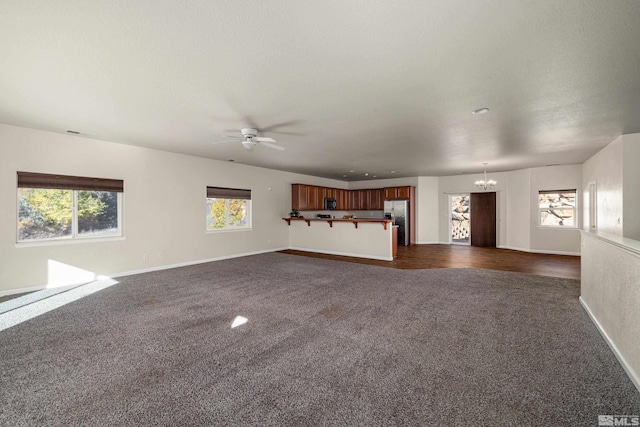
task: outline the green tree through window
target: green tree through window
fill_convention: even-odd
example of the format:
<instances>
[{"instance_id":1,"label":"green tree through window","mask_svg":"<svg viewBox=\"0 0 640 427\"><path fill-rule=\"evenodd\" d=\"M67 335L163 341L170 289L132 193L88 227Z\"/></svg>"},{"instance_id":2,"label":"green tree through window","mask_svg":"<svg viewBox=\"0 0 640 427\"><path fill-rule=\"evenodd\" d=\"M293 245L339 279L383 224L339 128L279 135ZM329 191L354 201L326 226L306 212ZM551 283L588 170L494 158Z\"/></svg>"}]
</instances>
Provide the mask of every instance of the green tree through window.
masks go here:
<instances>
[{"instance_id":1,"label":"green tree through window","mask_svg":"<svg viewBox=\"0 0 640 427\"><path fill-rule=\"evenodd\" d=\"M251 190L245 189L238 189L219 187L207 187L207 201L206 224L206 231L212 231L246 229L251 229Z\"/></svg>"},{"instance_id":2,"label":"green tree through window","mask_svg":"<svg viewBox=\"0 0 640 427\"><path fill-rule=\"evenodd\" d=\"M18 218L17 229L17 242L62 239L72 239L86 237L108 237L121 235L121 195L124 190L124 180L87 177L17 171Z\"/></svg>"}]
</instances>

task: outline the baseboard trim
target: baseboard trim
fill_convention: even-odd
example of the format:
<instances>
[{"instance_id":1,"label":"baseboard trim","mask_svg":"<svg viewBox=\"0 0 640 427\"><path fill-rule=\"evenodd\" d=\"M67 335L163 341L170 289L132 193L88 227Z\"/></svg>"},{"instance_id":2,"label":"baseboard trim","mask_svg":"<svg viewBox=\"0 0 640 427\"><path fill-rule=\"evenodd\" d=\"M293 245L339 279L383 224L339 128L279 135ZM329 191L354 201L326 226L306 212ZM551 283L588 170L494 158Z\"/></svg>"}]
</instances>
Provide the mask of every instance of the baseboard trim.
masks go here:
<instances>
[{"instance_id":1,"label":"baseboard trim","mask_svg":"<svg viewBox=\"0 0 640 427\"><path fill-rule=\"evenodd\" d=\"M254 251L245 253L226 255L213 258L190 261L153 267L142 269L115 273L107 277L112 278L134 275L157 271L205 263L235 258L279 251L288 249L288 247L279 247L281 248L276 248L258 251ZM38 291L47 289L47 284L43 285L0 291L0 297L10 295L22 293ZM95 280L99 280L106 276L100 276Z\"/></svg>"},{"instance_id":2,"label":"baseboard trim","mask_svg":"<svg viewBox=\"0 0 640 427\"><path fill-rule=\"evenodd\" d=\"M515 250L524 252L556 255L579 256L581 256L580 252L559 251L547 250L530 249L518 247L503 245L499 245L498 248L503 249Z\"/></svg>"},{"instance_id":3,"label":"baseboard trim","mask_svg":"<svg viewBox=\"0 0 640 427\"><path fill-rule=\"evenodd\" d=\"M580 303L596 327L621 365L638 391L640 393L640 377L627 362L623 355L619 351L615 344L603 328L602 326L590 309L588 305L580 295L579 299Z\"/></svg>"},{"instance_id":4,"label":"baseboard trim","mask_svg":"<svg viewBox=\"0 0 640 427\"><path fill-rule=\"evenodd\" d=\"M442 242L436 241L416 241L416 244L422 245L439 244L443 244Z\"/></svg>"},{"instance_id":5,"label":"baseboard trim","mask_svg":"<svg viewBox=\"0 0 640 427\"><path fill-rule=\"evenodd\" d=\"M0 297L17 294L22 293L33 292L43 290L47 288L47 285L38 285L40 286L35 286L23 288L19 288L2 291L0 291Z\"/></svg>"},{"instance_id":6,"label":"baseboard trim","mask_svg":"<svg viewBox=\"0 0 640 427\"><path fill-rule=\"evenodd\" d=\"M274 252L288 249L286 247L272 249L227 255L211 258L191 261L154 267L126 272L117 273L111 276L111 278L121 277L146 273L194 265L242 257Z\"/></svg>"},{"instance_id":7,"label":"baseboard trim","mask_svg":"<svg viewBox=\"0 0 640 427\"><path fill-rule=\"evenodd\" d=\"M311 252L327 254L332 255L344 256L360 258L380 260L387 261L393 261L393 257L385 257L381 256L367 255L352 253L333 251L314 249L305 248L297 247L289 247L289 249L307 252Z\"/></svg>"}]
</instances>

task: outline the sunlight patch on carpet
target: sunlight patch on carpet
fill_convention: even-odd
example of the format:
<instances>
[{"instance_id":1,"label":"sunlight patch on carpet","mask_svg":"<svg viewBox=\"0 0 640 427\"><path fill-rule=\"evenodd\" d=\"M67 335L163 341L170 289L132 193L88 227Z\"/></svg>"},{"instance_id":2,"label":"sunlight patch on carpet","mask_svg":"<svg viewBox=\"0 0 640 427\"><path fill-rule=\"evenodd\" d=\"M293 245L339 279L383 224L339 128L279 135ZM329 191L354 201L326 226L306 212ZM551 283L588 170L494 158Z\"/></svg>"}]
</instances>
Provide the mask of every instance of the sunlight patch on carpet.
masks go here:
<instances>
[{"instance_id":1,"label":"sunlight patch on carpet","mask_svg":"<svg viewBox=\"0 0 640 427\"><path fill-rule=\"evenodd\" d=\"M248 322L248 319L242 316L238 315L234 320L232 323L231 328L235 328L244 324Z\"/></svg>"},{"instance_id":2,"label":"sunlight patch on carpet","mask_svg":"<svg viewBox=\"0 0 640 427\"><path fill-rule=\"evenodd\" d=\"M0 331L4 330L58 308L89 295L102 290L119 283L119 282L111 278L101 279L83 285L77 286L72 289L19 307L7 312L0 314Z\"/></svg>"}]
</instances>

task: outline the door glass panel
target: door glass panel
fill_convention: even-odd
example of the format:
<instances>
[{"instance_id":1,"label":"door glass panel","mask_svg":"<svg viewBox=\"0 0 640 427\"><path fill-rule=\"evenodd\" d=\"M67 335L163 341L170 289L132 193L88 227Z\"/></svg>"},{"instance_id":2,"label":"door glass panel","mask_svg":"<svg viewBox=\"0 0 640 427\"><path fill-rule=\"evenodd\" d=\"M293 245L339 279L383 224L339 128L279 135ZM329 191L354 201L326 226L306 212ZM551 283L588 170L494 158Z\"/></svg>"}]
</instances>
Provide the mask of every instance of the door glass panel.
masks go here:
<instances>
[{"instance_id":1,"label":"door glass panel","mask_svg":"<svg viewBox=\"0 0 640 427\"><path fill-rule=\"evenodd\" d=\"M451 219L451 243L466 244L470 244L470 201L468 195L450 195Z\"/></svg>"}]
</instances>

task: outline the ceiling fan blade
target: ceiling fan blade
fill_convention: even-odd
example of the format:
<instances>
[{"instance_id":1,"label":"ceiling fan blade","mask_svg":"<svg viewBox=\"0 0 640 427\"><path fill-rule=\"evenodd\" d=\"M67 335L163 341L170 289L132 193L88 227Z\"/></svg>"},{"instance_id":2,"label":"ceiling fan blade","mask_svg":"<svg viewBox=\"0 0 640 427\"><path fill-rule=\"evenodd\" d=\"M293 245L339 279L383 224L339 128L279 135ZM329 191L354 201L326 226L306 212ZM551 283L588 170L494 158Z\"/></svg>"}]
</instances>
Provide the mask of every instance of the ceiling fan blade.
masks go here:
<instances>
[{"instance_id":1,"label":"ceiling fan blade","mask_svg":"<svg viewBox=\"0 0 640 427\"><path fill-rule=\"evenodd\" d=\"M268 137L254 137L253 139L258 142L265 143L273 143L277 142L273 139Z\"/></svg>"},{"instance_id":2,"label":"ceiling fan blade","mask_svg":"<svg viewBox=\"0 0 640 427\"><path fill-rule=\"evenodd\" d=\"M307 134L297 132L279 131L274 130L270 130L269 133L276 134L286 135L297 136L304 136Z\"/></svg>"},{"instance_id":3,"label":"ceiling fan blade","mask_svg":"<svg viewBox=\"0 0 640 427\"><path fill-rule=\"evenodd\" d=\"M212 142L213 145L227 143L233 142L237 142L241 140L241 138L236 138L238 139L235 139L219 141Z\"/></svg>"},{"instance_id":4,"label":"ceiling fan blade","mask_svg":"<svg viewBox=\"0 0 640 427\"><path fill-rule=\"evenodd\" d=\"M230 131L225 131L225 133L221 136L229 137L227 138L243 139L244 137L241 133L236 131L237 130L228 130Z\"/></svg>"},{"instance_id":5,"label":"ceiling fan blade","mask_svg":"<svg viewBox=\"0 0 640 427\"><path fill-rule=\"evenodd\" d=\"M267 142L261 141L260 144L268 147L282 151L286 150L285 149L284 147L273 144L269 142Z\"/></svg>"},{"instance_id":6,"label":"ceiling fan blade","mask_svg":"<svg viewBox=\"0 0 640 427\"><path fill-rule=\"evenodd\" d=\"M300 120L292 120L288 121L275 124L266 127L258 128L263 132L276 132L275 128L276 129L280 128L297 124L301 122Z\"/></svg>"}]
</instances>

